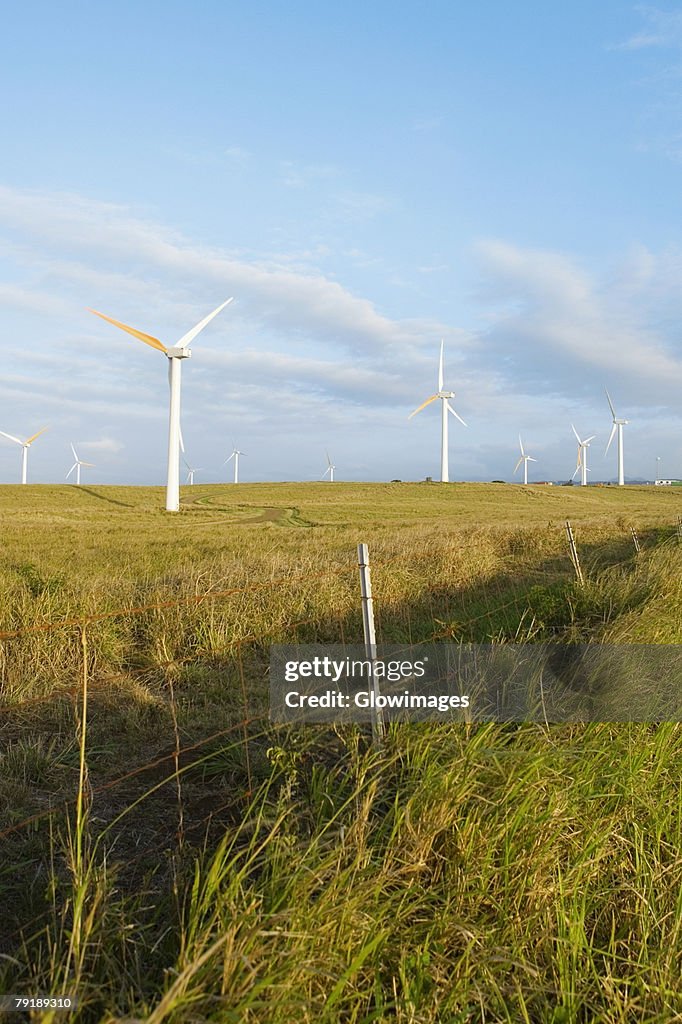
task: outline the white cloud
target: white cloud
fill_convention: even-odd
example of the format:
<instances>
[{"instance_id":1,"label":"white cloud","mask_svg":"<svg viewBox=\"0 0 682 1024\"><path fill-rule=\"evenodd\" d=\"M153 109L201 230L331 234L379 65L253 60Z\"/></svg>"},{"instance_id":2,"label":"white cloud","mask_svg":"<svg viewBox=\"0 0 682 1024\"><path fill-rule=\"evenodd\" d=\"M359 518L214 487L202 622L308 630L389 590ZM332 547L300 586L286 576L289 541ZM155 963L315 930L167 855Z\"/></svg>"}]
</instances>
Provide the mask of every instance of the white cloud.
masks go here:
<instances>
[{"instance_id":1,"label":"white cloud","mask_svg":"<svg viewBox=\"0 0 682 1024\"><path fill-rule=\"evenodd\" d=\"M636 33L627 40L617 45L616 49L637 50L655 47L682 48L682 10L667 11L648 6L642 6L637 8L647 24L647 28Z\"/></svg>"},{"instance_id":2,"label":"white cloud","mask_svg":"<svg viewBox=\"0 0 682 1024\"><path fill-rule=\"evenodd\" d=\"M615 379L627 383L631 394L636 389L650 401L676 404L682 383L682 355L679 341L657 328L656 320L661 280L667 275L669 288L671 267L659 268L654 257L642 250L632 264L629 283L626 275L606 283L594 279L568 258L558 253L528 250L498 241L487 241L479 244L484 283L480 296L502 309L486 334L486 356L506 361L509 373L521 380L552 380L556 389L575 387L583 390L598 381ZM675 274L675 292L680 295L680 276Z\"/></svg>"},{"instance_id":3,"label":"white cloud","mask_svg":"<svg viewBox=\"0 0 682 1024\"><path fill-rule=\"evenodd\" d=\"M141 295L136 307L143 308L139 281L144 280L148 294L145 309L149 308L149 294L164 292L163 307L175 316L182 307L190 318L199 315L206 304L233 293L251 321L327 341L358 353L416 344L424 334L442 332L444 325L415 321L395 321L381 314L369 300L354 295L340 284L317 272L301 273L286 267L267 266L195 245L183 237L119 206L70 195L28 192L0 187L0 221L9 229L40 238L42 249L49 245L56 254L50 263L52 281L77 286L94 303L117 293L120 285ZM81 259L69 258L77 253ZM45 266L43 255L38 260Z\"/></svg>"},{"instance_id":4,"label":"white cloud","mask_svg":"<svg viewBox=\"0 0 682 1024\"><path fill-rule=\"evenodd\" d=\"M122 442L113 438L105 437L97 440L89 441L79 441L78 444L80 448L96 451L115 454L123 450L125 446Z\"/></svg>"}]
</instances>

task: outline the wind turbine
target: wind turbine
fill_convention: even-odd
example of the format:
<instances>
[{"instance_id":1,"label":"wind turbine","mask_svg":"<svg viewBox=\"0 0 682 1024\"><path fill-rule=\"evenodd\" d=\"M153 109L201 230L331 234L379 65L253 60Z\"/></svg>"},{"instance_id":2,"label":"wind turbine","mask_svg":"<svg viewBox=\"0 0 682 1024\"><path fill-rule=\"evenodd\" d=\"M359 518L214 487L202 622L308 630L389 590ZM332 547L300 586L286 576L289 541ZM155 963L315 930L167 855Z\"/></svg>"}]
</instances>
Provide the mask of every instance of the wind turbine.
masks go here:
<instances>
[{"instance_id":1,"label":"wind turbine","mask_svg":"<svg viewBox=\"0 0 682 1024\"><path fill-rule=\"evenodd\" d=\"M521 455L516 465L514 472L515 474L517 472L522 462L524 466L524 485L528 485L528 461L536 462L537 460L525 453L521 437L519 434L519 440Z\"/></svg>"},{"instance_id":2,"label":"wind turbine","mask_svg":"<svg viewBox=\"0 0 682 1024\"><path fill-rule=\"evenodd\" d=\"M332 462L329 456L328 452L325 451L326 456L328 464L327 468L323 474L321 478L322 479L329 474L330 482L334 482L334 471L336 467Z\"/></svg>"},{"instance_id":3,"label":"wind turbine","mask_svg":"<svg viewBox=\"0 0 682 1024\"><path fill-rule=\"evenodd\" d=\"M159 339L138 330L95 310L89 310L98 316L123 330L166 355L169 361L169 383L170 389L169 412L168 457L166 496L166 511L179 511L179 473L181 372L182 360L191 357L189 345L217 314L234 299L230 298L192 328L172 347L165 346Z\"/></svg>"},{"instance_id":4,"label":"wind turbine","mask_svg":"<svg viewBox=\"0 0 682 1024\"><path fill-rule=\"evenodd\" d=\"M605 455L607 454L611 443L617 430L618 485L624 485L624 460L623 437L623 426L628 424L628 421L617 417L614 407L608 392L606 391L607 398L612 415L613 425L610 437L605 451Z\"/></svg>"},{"instance_id":5,"label":"wind turbine","mask_svg":"<svg viewBox=\"0 0 682 1024\"><path fill-rule=\"evenodd\" d=\"M65 478L68 479L72 472L76 469L76 485L80 487L80 471L82 466L94 468L94 464L80 460L72 443L71 448L75 461Z\"/></svg>"},{"instance_id":6,"label":"wind turbine","mask_svg":"<svg viewBox=\"0 0 682 1024\"><path fill-rule=\"evenodd\" d=\"M186 459L182 458L188 470L187 478L186 479L186 483L193 487L194 484L194 473L201 471L201 467L194 468L190 466Z\"/></svg>"},{"instance_id":7,"label":"wind turbine","mask_svg":"<svg viewBox=\"0 0 682 1024\"><path fill-rule=\"evenodd\" d=\"M441 409L442 419L441 446L441 482L449 482L448 456L448 421L447 417L448 411L465 426L467 425L449 403L449 399L454 398L454 392L443 390L444 372L444 343L441 339L438 381L438 391L424 402L408 416L408 420L415 415L436 399L440 399L442 403Z\"/></svg>"},{"instance_id":8,"label":"wind turbine","mask_svg":"<svg viewBox=\"0 0 682 1024\"><path fill-rule=\"evenodd\" d=\"M597 435L592 435L584 440L581 440L573 424L572 429L578 442L577 461L576 468L571 479L574 479L580 469L581 471L581 485L587 485L587 450L591 441Z\"/></svg>"},{"instance_id":9,"label":"wind turbine","mask_svg":"<svg viewBox=\"0 0 682 1024\"><path fill-rule=\"evenodd\" d=\"M45 427L24 441L6 432L0 431L1 435L18 444L23 448L22 457L21 484L27 484L27 464L28 450L33 442L43 433L49 428Z\"/></svg>"},{"instance_id":10,"label":"wind turbine","mask_svg":"<svg viewBox=\"0 0 682 1024\"><path fill-rule=\"evenodd\" d=\"M234 479L233 481L236 485L238 482L238 475L239 459L240 455L245 455L247 454L239 450L234 446L231 454L225 461L222 465L225 465L234 458Z\"/></svg>"}]
</instances>

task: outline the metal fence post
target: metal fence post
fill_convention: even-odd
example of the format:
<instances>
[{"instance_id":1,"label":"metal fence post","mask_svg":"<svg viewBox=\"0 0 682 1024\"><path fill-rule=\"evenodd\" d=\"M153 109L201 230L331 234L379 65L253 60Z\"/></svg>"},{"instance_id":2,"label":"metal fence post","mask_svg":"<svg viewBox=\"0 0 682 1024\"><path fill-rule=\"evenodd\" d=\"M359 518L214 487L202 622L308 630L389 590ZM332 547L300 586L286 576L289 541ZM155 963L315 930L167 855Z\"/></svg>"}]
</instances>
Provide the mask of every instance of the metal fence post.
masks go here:
<instances>
[{"instance_id":1,"label":"metal fence post","mask_svg":"<svg viewBox=\"0 0 682 1024\"><path fill-rule=\"evenodd\" d=\"M631 530L632 537L636 553L638 553L641 551L641 547L640 542L634 525Z\"/></svg>"},{"instance_id":2,"label":"metal fence post","mask_svg":"<svg viewBox=\"0 0 682 1024\"><path fill-rule=\"evenodd\" d=\"M569 549L571 558L576 574L577 579L581 585L584 584L584 579L581 567L573 533L570 521L566 519L565 527L568 539Z\"/></svg>"},{"instance_id":3,"label":"metal fence post","mask_svg":"<svg viewBox=\"0 0 682 1024\"><path fill-rule=\"evenodd\" d=\"M381 740L385 731L382 710L376 706L376 700L379 695L378 679L374 671L374 664L376 660L376 640L373 605L369 559L368 546L362 543L358 545L358 562L360 573L361 597L362 606L364 639L366 656L370 663L370 677L368 681L369 692L374 696L375 705L372 711L372 735L374 741Z\"/></svg>"}]
</instances>

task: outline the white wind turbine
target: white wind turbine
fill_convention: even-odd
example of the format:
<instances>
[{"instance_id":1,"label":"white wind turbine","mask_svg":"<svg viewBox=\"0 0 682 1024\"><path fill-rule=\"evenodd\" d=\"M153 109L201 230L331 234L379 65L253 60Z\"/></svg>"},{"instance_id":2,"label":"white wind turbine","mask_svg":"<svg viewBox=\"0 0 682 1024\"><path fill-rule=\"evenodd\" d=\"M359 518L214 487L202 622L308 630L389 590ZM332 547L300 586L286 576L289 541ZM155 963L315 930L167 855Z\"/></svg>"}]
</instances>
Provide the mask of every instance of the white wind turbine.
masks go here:
<instances>
[{"instance_id":1,"label":"white wind turbine","mask_svg":"<svg viewBox=\"0 0 682 1024\"><path fill-rule=\"evenodd\" d=\"M230 456L224 461L223 465L225 465L234 458L234 479L233 481L236 485L239 481L238 477L239 467L239 457L247 454L233 446L233 450Z\"/></svg>"},{"instance_id":2,"label":"white wind turbine","mask_svg":"<svg viewBox=\"0 0 682 1024\"><path fill-rule=\"evenodd\" d=\"M521 437L519 434L519 440L521 455L516 465L514 472L515 474L517 472L522 462L524 466L524 485L528 485L528 462L536 462L537 460L525 453Z\"/></svg>"},{"instance_id":3,"label":"white wind turbine","mask_svg":"<svg viewBox=\"0 0 682 1024\"><path fill-rule=\"evenodd\" d=\"M439 398L442 402L441 411L442 419L441 442L441 482L449 482L448 452L448 421L447 417L448 411L465 426L467 425L449 403L449 399L454 398L454 392L443 390L444 372L444 343L441 339L438 381L438 391L424 402L407 417L410 419L432 402Z\"/></svg>"},{"instance_id":4,"label":"white wind turbine","mask_svg":"<svg viewBox=\"0 0 682 1024\"><path fill-rule=\"evenodd\" d=\"M94 464L80 460L73 444L71 444L71 448L75 461L66 476L67 480L74 470L76 471L76 478L75 482L77 486L80 486L80 472L82 466L94 468Z\"/></svg>"},{"instance_id":5,"label":"white wind turbine","mask_svg":"<svg viewBox=\"0 0 682 1024\"><path fill-rule=\"evenodd\" d=\"M573 424L572 429L578 442L577 459L576 468L572 477L573 480L579 471L581 471L581 485L587 485L587 449L589 448L590 442L594 439L596 435L592 435L584 440L581 440Z\"/></svg>"},{"instance_id":6,"label":"white wind turbine","mask_svg":"<svg viewBox=\"0 0 682 1024\"><path fill-rule=\"evenodd\" d=\"M613 440L614 436L617 433L618 482L618 485L624 485L624 458L623 435L623 426L628 424L629 421L617 417L614 407L608 392L606 391L607 398L612 415L613 425L610 437L606 447L605 454L606 455Z\"/></svg>"},{"instance_id":7,"label":"white wind turbine","mask_svg":"<svg viewBox=\"0 0 682 1024\"><path fill-rule=\"evenodd\" d=\"M179 482L180 422L181 370L182 360L191 357L189 345L217 314L234 299L230 298L192 328L172 347L165 346L159 339L138 330L95 310L90 311L166 355L169 361L169 384L170 388L167 479L166 494L166 511L179 511Z\"/></svg>"},{"instance_id":8,"label":"white wind turbine","mask_svg":"<svg viewBox=\"0 0 682 1024\"><path fill-rule=\"evenodd\" d=\"M188 470L186 481L187 485L194 486L194 476L196 472L202 471L202 467L191 467L187 460L183 458L184 463Z\"/></svg>"},{"instance_id":9,"label":"white wind turbine","mask_svg":"<svg viewBox=\"0 0 682 1024\"><path fill-rule=\"evenodd\" d=\"M327 468L323 474L321 478L322 479L329 474L329 478L330 482L334 482L334 471L336 467L332 462L328 453L329 452L325 452L328 464Z\"/></svg>"},{"instance_id":10,"label":"white wind turbine","mask_svg":"<svg viewBox=\"0 0 682 1024\"><path fill-rule=\"evenodd\" d=\"M43 433L49 428L45 427L24 441L6 432L0 431L1 435L18 444L22 447L22 457L21 484L27 484L27 464L28 450L33 442Z\"/></svg>"}]
</instances>

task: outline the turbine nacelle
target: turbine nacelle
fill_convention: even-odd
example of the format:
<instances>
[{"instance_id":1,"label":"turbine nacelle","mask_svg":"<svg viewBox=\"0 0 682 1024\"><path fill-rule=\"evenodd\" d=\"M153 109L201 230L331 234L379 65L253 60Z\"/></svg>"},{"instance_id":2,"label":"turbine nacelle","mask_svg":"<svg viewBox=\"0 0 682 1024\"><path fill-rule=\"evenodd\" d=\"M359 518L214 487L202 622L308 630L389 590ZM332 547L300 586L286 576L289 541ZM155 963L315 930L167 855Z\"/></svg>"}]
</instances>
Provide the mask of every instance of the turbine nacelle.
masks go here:
<instances>
[{"instance_id":1,"label":"turbine nacelle","mask_svg":"<svg viewBox=\"0 0 682 1024\"><path fill-rule=\"evenodd\" d=\"M181 359L190 358L192 353L188 348L183 348L179 346L176 346L165 349L166 356L170 359L176 358L177 359Z\"/></svg>"}]
</instances>

